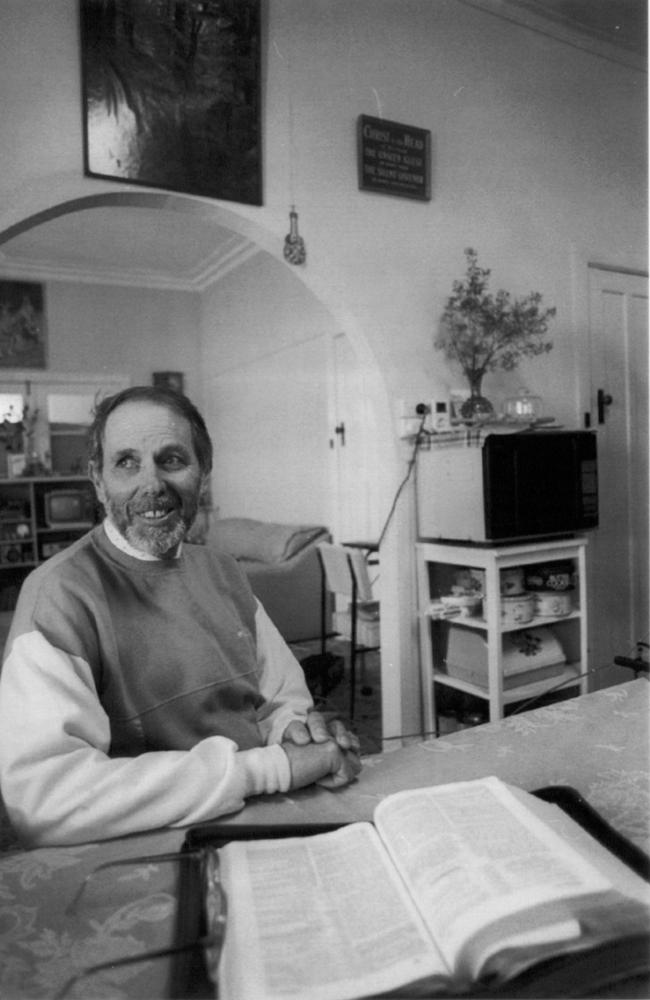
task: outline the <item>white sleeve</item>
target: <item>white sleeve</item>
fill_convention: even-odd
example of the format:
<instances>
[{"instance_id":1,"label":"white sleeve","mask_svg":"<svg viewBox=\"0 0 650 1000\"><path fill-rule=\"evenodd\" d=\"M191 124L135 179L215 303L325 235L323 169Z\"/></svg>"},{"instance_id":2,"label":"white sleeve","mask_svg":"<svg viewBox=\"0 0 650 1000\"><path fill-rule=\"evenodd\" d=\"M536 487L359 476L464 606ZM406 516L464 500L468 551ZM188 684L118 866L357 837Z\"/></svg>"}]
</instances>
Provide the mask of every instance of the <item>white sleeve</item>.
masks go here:
<instances>
[{"instance_id":1,"label":"white sleeve","mask_svg":"<svg viewBox=\"0 0 650 1000\"><path fill-rule=\"evenodd\" d=\"M0 677L0 783L4 802L15 830L29 845L74 843L104 839L167 826L178 826L204 821L242 808L247 795L289 790L290 774L288 758L279 745L240 751L230 739L218 736L207 738L188 751L149 752L132 758L109 758L110 722L98 698L91 669L82 658L65 653L49 644L42 634L33 632L20 635L13 643Z\"/></svg>"},{"instance_id":2,"label":"white sleeve","mask_svg":"<svg viewBox=\"0 0 650 1000\"><path fill-rule=\"evenodd\" d=\"M306 684L303 669L258 600L255 619L257 638L257 660L260 678L260 690L265 700L258 713L258 724L266 744L279 743L288 724L295 719L304 722L308 712L314 704Z\"/></svg>"}]
</instances>

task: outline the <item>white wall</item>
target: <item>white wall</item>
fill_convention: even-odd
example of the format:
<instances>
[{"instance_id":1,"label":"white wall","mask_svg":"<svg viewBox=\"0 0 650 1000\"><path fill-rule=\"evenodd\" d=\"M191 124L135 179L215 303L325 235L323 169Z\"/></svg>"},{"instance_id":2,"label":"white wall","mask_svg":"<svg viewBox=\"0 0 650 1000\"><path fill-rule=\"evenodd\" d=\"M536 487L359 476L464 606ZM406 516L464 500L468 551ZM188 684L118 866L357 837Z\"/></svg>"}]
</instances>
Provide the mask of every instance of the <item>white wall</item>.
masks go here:
<instances>
[{"instance_id":1,"label":"white wall","mask_svg":"<svg viewBox=\"0 0 650 1000\"><path fill-rule=\"evenodd\" d=\"M483 264L492 268L494 284L522 294L535 287L557 308L555 352L530 366L531 388L543 388L560 420L575 422L583 409L573 383L579 355L576 324L572 316L571 253L574 246L607 259L646 262L646 75L456 0L269 0L264 75L264 206L227 206L277 234L279 248L287 229L289 203L295 200L309 251L303 279L327 293L329 305L343 304L377 360L393 398L421 396L459 378L447 372L431 345L436 322L452 281L464 269L463 247L475 245ZM82 177L82 124L76 0L0 0L0 131L13 139L3 150L0 225L20 216L26 203L45 205L57 179L77 194L119 189L119 185ZM428 204L357 191L355 121L364 112L431 129L433 140L433 198Z\"/></svg>"},{"instance_id":2,"label":"white wall","mask_svg":"<svg viewBox=\"0 0 650 1000\"><path fill-rule=\"evenodd\" d=\"M46 282L46 305L48 348L48 369L59 372L109 374L115 372L129 374L132 383L150 384L153 371L181 371L187 373L189 395L198 392L200 364L199 296L188 293L84 283Z\"/></svg>"},{"instance_id":3,"label":"white wall","mask_svg":"<svg viewBox=\"0 0 650 1000\"><path fill-rule=\"evenodd\" d=\"M646 76L454 0L283 0L270 6L268 112L277 125L267 138L269 167L277 164L268 207L279 212L286 205L287 145L280 132L287 91L291 89L295 196L314 269L324 267L340 299L353 304L395 398L418 396L449 383L450 374L431 346L438 316L453 281L464 269L463 248L474 245L484 266L492 267L494 284L522 294L536 288L557 308L555 352L530 364L525 379L542 392L560 420L575 424L581 413L573 383L580 352L572 317L571 252L575 245L614 260L631 257L645 262L647 204L645 124ZM355 167L355 121L364 112L431 129L433 141L433 198L428 205L357 191Z\"/></svg>"}]
</instances>

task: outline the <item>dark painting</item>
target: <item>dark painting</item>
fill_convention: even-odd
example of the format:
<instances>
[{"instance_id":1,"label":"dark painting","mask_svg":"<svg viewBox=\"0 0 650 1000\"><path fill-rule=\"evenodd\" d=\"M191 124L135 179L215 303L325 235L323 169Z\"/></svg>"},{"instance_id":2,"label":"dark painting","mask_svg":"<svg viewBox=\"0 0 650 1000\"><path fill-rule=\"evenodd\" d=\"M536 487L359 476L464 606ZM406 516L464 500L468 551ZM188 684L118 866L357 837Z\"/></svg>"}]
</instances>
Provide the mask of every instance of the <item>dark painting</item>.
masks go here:
<instances>
[{"instance_id":1,"label":"dark painting","mask_svg":"<svg viewBox=\"0 0 650 1000\"><path fill-rule=\"evenodd\" d=\"M0 280L0 368L44 368L46 364L46 347L43 285L36 283L8 280Z\"/></svg>"},{"instance_id":2,"label":"dark painting","mask_svg":"<svg viewBox=\"0 0 650 1000\"><path fill-rule=\"evenodd\" d=\"M80 0L85 123L85 168L86 174L185 193L259 205L262 201L260 118L260 0Z\"/></svg>"}]
</instances>

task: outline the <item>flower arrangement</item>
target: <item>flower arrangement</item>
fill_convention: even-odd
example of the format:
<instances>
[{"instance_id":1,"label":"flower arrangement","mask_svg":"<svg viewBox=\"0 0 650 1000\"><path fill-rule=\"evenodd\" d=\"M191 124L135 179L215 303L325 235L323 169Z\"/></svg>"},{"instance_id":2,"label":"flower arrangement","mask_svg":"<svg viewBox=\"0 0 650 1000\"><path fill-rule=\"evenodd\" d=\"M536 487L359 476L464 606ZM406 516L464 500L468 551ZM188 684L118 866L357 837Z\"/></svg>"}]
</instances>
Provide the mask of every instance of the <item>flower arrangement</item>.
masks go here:
<instances>
[{"instance_id":1,"label":"flower arrangement","mask_svg":"<svg viewBox=\"0 0 650 1000\"><path fill-rule=\"evenodd\" d=\"M556 313L556 308L541 309L541 293L533 292L522 299L512 299L509 292L500 289L494 296L487 290L491 271L479 267L477 252L468 247L465 251L467 266L465 279L454 281L452 294L448 299L440 321L439 333L434 344L436 349L443 350L450 361L459 365L469 382L472 398L483 400L481 404L461 408L461 414L465 417L483 413L487 415L493 411L490 403L481 396L481 383L485 374L498 368L508 371L515 369L522 357L536 356L550 351L554 343L544 339L548 329L549 321Z\"/></svg>"}]
</instances>

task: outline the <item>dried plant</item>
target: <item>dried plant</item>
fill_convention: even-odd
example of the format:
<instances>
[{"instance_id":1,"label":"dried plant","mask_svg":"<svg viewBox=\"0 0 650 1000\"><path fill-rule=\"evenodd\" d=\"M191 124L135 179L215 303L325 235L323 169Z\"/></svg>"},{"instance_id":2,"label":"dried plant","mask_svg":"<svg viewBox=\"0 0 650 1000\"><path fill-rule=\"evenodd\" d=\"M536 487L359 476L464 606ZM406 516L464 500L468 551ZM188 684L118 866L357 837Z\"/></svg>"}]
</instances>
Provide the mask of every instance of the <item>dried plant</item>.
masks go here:
<instances>
[{"instance_id":1,"label":"dried plant","mask_svg":"<svg viewBox=\"0 0 650 1000\"><path fill-rule=\"evenodd\" d=\"M436 349L443 350L450 361L460 366L471 385L479 384L485 373L500 368L509 372L515 368L522 357L530 357L549 352L553 345L552 341L544 340L550 319L557 313L555 308L541 309L542 294L534 291L522 299L512 299L508 292L500 289L494 296L487 291L490 271L479 267L477 252L469 248L465 250L467 265L466 278L454 282L452 295L448 299L440 321L439 333L435 342Z\"/></svg>"}]
</instances>

